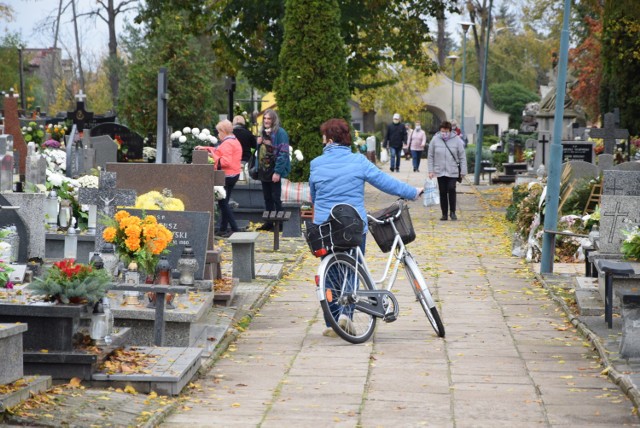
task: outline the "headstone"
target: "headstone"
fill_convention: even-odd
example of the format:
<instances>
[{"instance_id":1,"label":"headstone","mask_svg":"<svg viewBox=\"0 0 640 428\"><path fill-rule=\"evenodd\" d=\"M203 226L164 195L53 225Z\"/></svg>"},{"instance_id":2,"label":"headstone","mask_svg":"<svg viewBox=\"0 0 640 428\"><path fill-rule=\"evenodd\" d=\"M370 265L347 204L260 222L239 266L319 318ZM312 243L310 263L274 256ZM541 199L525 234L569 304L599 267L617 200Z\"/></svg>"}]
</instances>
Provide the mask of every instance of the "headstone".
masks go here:
<instances>
[{"instance_id":1,"label":"headstone","mask_svg":"<svg viewBox=\"0 0 640 428\"><path fill-rule=\"evenodd\" d=\"M604 173L602 195L626 196L640 196L640 172L634 171L629 171L609 170Z\"/></svg>"},{"instance_id":2,"label":"headstone","mask_svg":"<svg viewBox=\"0 0 640 428\"><path fill-rule=\"evenodd\" d=\"M113 172L101 171L99 181L99 185L98 189L81 187L78 191L78 202L81 204L96 205L97 209L98 215L104 215L110 218L114 216L116 206L134 206L136 199L136 191L129 189L120 189L116 188L116 173ZM106 226L102 222L98 221L96 226L95 247L95 251L100 251L104 242L102 234Z\"/></svg>"},{"instance_id":3,"label":"headstone","mask_svg":"<svg viewBox=\"0 0 640 428\"><path fill-rule=\"evenodd\" d=\"M66 146L66 168L65 173L67 177L73 177L79 175L80 165L79 158L80 154L77 151L77 145L74 143L78 136L77 126L74 124L70 133L67 137Z\"/></svg>"},{"instance_id":4,"label":"headstone","mask_svg":"<svg viewBox=\"0 0 640 428\"><path fill-rule=\"evenodd\" d=\"M614 156L610 154L601 154L596 158L598 159L597 164L599 170L602 174L603 171L613 169L614 163Z\"/></svg>"},{"instance_id":5,"label":"headstone","mask_svg":"<svg viewBox=\"0 0 640 428\"><path fill-rule=\"evenodd\" d=\"M127 209L131 214L141 217L145 215L151 215L155 216L158 222L168 228L174 235L172 245L167 248L168 251L167 258L172 267L176 268L180 257L185 246L192 246L196 259L199 264L199 268L195 275L195 279L203 279L207 247L209 240L209 233L211 218L211 212L171 211L145 210L143 215L143 210Z\"/></svg>"},{"instance_id":6,"label":"headstone","mask_svg":"<svg viewBox=\"0 0 640 428\"><path fill-rule=\"evenodd\" d=\"M19 122L18 107L17 102L18 94L14 94L11 89L4 99L4 124L5 128L4 132L13 136L14 155L19 161L19 174L24 176L27 151L27 147L22 134Z\"/></svg>"},{"instance_id":7,"label":"headstone","mask_svg":"<svg viewBox=\"0 0 640 428\"><path fill-rule=\"evenodd\" d=\"M47 163L44 157L40 153L36 152L35 143L33 142L29 142L26 166L25 182L35 185L42 185L46 184L46 175Z\"/></svg>"},{"instance_id":8,"label":"headstone","mask_svg":"<svg viewBox=\"0 0 640 428\"><path fill-rule=\"evenodd\" d=\"M79 171L81 175L90 174L92 169L96 167L96 156L95 151L91 142L90 131L89 129L85 129L83 132L82 142L83 146L82 152L83 164L83 170Z\"/></svg>"},{"instance_id":9,"label":"headstone","mask_svg":"<svg viewBox=\"0 0 640 428\"><path fill-rule=\"evenodd\" d=\"M613 113L606 113L604 116L604 124L603 128L591 128L588 135L592 138L602 138L604 141L604 154L612 154L615 152L617 139L626 139L630 136L628 130L624 129L616 129L615 114Z\"/></svg>"},{"instance_id":10,"label":"headstone","mask_svg":"<svg viewBox=\"0 0 640 428\"><path fill-rule=\"evenodd\" d=\"M157 134L156 138L157 144L156 149L157 147L156 163L161 164L167 162L168 152L168 97L167 93L168 89L167 68L161 67L158 74L157 97Z\"/></svg>"},{"instance_id":11,"label":"headstone","mask_svg":"<svg viewBox=\"0 0 640 428\"><path fill-rule=\"evenodd\" d=\"M211 164L189 164L179 165L175 164L125 163L107 163L107 171L117 173L117 187L134 189L140 195L153 190L161 191L165 188L171 190L173 197L180 199L184 204L187 211L210 212L213 219L215 206L214 185L224 185L224 173L220 171L215 171ZM216 221L211 221L209 236L209 249L213 249L214 225Z\"/></svg>"},{"instance_id":12,"label":"headstone","mask_svg":"<svg viewBox=\"0 0 640 428\"><path fill-rule=\"evenodd\" d=\"M636 161L631 161L633 162L626 162L616 165L612 168L613 170L624 171L640 171L640 162Z\"/></svg>"},{"instance_id":13,"label":"headstone","mask_svg":"<svg viewBox=\"0 0 640 428\"><path fill-rule=\"evenodd\" d=\"M600 210L601 213L600 230L599 252L607 254L621 254L621 244L625 237L622 233L622 230L630 229L640 224L640 198L633 196L622 196L606 195L602 194Z\"/></svg>"},{"instance_id":14,"label":"headstone","mask_svg":"<svg viewBox=\"0 0 640 428\"><path fill-rule=\"evenodd\" d=\"M86 124L87 125L92 122L94 113L86 111L85 106L86 93L85 95L81 89L76 96L76 109L71 112L67 112L67 119L71 120L76 127L80 130L84 129Z\"/></svg>"},{"instance_id":15,"label":"headstone","mask_svg":"<svg viewBox=\"0 0 640 428\"><path fill-rule=\"evenodd\" d=\"M23 377L23 344L22 335L27 329L27 324L6 324L0 324L0 349L2 349L3 356L0 360L0 385L5 385L13 382Z\"/></svg>"},{"instance_id":16,"label":"headstone","mask_svg":"<svg viewBox=\"0 0 640 428\"><path fill-rule=\"evenodd\" d=\"M38 257L44 259L45 255L45 212L44 207L45 195L41 193L5 193L0 196L0 205L5 206L17 206L21 208L14 210L0 210L0 227L11 226L15 226L18 234L19 242L18 262L25 263L29 258Z\"/></svg>"},{"instance_id":17,"label":"headstone","mask_svg":"<svg viewBox=\"0 0 640 428\"><path fill-rule=\"evenodd\" d=\"M0 192L11 192L13 189L13 182L14 160L13 139L11 135L5 134L0 135Z\"/></svg>"},{"instance_id":18,"label":"headstone","mask_svg":"<svg viewBox=\"0 0 640 428\"><path fill-rule=\"evenodd\" d=\"M95 137L103 135L108 135L114 140L118 137L126 147L128 151L127 155L129 159L142 159L142 150L144 143L143 137L123 125L116 123L103 123L92 128L90 132L90 137Z\"/></svg>"},{"instance_id":19,"label":"headstone","mask_svg":"<svg viewBox=\"0 0 640 428\"><path fill-rule=\"evenodd\" d=\"M525 141L525 149L527 150L531 150L535 151L537 149L538 141L534 139L530 138Z\"/></svg>"},{"instance_id":20,"label":"headstone","mask_svg":"<svg viewBox=\"0 0 640 428\"><path fill-rule=\"evenodd\" d=\"M562 157L564 163L569 161L576 160L592 163L594 162L594 145L592 142L572 141L562 141L562 150L563 148Z\"/></svg>"},{"instance_id":21,"label":"headstone","mask_svg":"<svg viewBox=\"0 0 640 428\"><path fill-rule=\"evenodd\" d=\"M564 176L565 168L569 167L571 168L570 175L570 181L577 181L583 179L590 179L595 178L599 176L599 172L598 168L594 164L578 160L566 162L562 164L562 173Z\"/></svg>"},{"instance_id":22,"label":"headstone","mask_svg":"<svg viewBox=\"0 0 640 428\"><path fill-rule=\"evenodd\" d=\"M118 146L109 135L102 135L95 137L91 137L91 143L95 152L95 164L103 170L105 169L108 162L117 162L117 158Z\"/></svg>"}]
</instances>

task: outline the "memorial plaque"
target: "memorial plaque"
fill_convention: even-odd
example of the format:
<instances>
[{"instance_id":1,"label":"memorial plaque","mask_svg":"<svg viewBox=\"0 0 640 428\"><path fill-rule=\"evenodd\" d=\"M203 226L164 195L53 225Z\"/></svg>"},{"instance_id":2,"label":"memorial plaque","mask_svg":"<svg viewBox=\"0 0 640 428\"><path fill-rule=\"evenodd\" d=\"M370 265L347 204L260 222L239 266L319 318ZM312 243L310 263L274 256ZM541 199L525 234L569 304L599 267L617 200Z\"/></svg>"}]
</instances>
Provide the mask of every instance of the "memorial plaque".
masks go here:
<instances>
[{"instance_id":1,"label":"memorial plaque","mask_svg":"<svg viewBox=\"0 0 640 428\"><path fill-rule=\"evenodd\" d=\"M211 216L209 212L176 211L154 210L147 210L127 209L131 214L142 218L145 215L151 215L155 216L158 222L166 227L174 234L173 240L173 244L168 247L167 258L173 269L177 268L179 259L185 246L191 246L194 251L195 257L199 265L198 271L194 275L195 279L199 280L203 279Z\"/></svg>"},{"instance_id":2,"label":"memorial plaque","mask_svg":"<svg viewBox=\"0 0 640 428\"><path fill-rule=\"evenodd\" d=\"M562 157L564 163L573 160L578 160L590 163L594 163L594 144L590 142L568 141L562 141L563 152Z\"/></svg>"}]
</instances>

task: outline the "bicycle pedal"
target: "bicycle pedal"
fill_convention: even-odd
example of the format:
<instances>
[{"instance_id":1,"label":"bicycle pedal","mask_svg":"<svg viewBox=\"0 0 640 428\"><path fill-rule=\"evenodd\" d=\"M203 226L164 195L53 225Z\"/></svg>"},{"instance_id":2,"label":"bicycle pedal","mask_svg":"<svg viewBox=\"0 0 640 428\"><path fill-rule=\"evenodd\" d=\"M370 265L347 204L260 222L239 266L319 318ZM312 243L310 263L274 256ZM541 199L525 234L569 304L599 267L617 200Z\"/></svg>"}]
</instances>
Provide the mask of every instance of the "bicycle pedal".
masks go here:
<instances>
[{"instance_id":1,"label":"bicycle pedal","mask_svg":"<svg viewBox=\"0 0 640 428\"><path fill-rule=\"evenodd\" d=\"M392 313L388 313L390 314L386 314L383 318L383 322L384 321L388 323L389 323L393 322L397 320L397 316L396 316Z\"/></svg>"}]
</instances>

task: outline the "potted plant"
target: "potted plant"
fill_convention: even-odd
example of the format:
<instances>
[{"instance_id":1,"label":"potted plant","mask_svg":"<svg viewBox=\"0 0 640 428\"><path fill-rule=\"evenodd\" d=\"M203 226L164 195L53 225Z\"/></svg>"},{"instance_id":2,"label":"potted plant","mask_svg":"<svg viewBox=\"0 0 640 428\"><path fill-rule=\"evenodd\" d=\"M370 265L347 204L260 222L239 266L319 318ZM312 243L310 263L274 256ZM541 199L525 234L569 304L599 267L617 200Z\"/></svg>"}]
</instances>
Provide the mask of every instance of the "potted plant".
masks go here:
<instances>
[{"instance_id":1,"label":"potted plant","mask_svg":"<svg viewBox=\"0 0 640 428\"><path fill-rule=\"evenodd\" d=\"M104 220L107 225L102 235L105 241L114 244L116 252L125 264L129 264L134 261L147 275L152 277L161 254L166 253L166 249L173 239L173 234L164 226L158 223L156 217L148 214L143 218L132 216L127 210L120 210L112 217Z\"/></svg>"},{"instance_id":2,"label":"potted plant","mask_svg":"<svg viewBox=\"0 0 640 428\"><path fill-rule=\"evenodd\" d=\"M14 270L10 266L1 259L0 260L0 288L9 289L13 289L13 284L10 280L10 273Z\"/></svg>"},{"instance_id":3,"label":"potted plant","mask_svg":"<svg viewBox=\"0 0 640 428\"><path fill-rule=\"evenodd\" d=\"M43 295L47 301L53 301L65 304L93 304L106 295L111 278L107 272L101 269L95 269L90 265L76 263L74 259L65 259L55 263L42 278L36 278L27 287L34 295Z\"/></svg>"}]
</instances>

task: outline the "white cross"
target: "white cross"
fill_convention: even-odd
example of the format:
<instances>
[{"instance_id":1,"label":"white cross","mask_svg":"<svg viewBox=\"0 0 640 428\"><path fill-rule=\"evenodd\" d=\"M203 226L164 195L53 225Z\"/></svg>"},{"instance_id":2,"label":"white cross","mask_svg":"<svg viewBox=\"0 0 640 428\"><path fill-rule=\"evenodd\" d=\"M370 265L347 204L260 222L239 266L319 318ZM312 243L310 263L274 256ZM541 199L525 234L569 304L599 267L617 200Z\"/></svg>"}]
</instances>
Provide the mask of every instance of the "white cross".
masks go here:
<instances>
[{"instance_id":1,"label":"white cross","mask_svg":"<svg viewBox=\"0 0 640 428\"><path fill-rule=\"evenodd\" d=\"M75 98L80 102L84 102L86 98L86 94L83 93L82 89L80 89L78 94L76 94Z\"/></svg>"}]
</instances>

